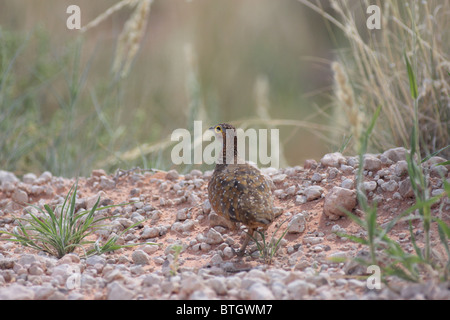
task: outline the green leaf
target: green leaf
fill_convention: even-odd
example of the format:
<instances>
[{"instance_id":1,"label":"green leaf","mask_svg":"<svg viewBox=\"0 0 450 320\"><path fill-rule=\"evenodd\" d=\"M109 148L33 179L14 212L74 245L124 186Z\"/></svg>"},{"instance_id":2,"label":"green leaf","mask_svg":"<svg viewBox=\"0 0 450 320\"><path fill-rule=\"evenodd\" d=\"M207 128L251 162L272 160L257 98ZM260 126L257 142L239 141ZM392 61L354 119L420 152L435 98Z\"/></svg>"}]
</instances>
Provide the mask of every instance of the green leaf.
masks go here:
<instances>
[{"instance_id":1,"label":"green leaf","mask_svg":"<svg viewBox=\"0 0 450 320\"><path fill-rule=\"evenodd\" d=\"M415 75L409 60L406 53L404 55L407 67L408 77L409 77L410 89L411 95L413 99L417 99L418 97L418 88Z\"/></svg>"},{"instance_id":2,"label":"green leaf","mask_svg":"<svg viewBox=\"0 0 450 320\"><path fill-rule=\"evenodd\" d=\"M426 161L442 152L443 151L450 147L450 145L447 146L442 148L436 151L424 158L421 162L422 163L426 162ZM450 164L450 161L447 161L447 164ZM440 165L442 164L437 164ZM445 163L444 165L446 165Z\"/></svg>"}]
</instances>

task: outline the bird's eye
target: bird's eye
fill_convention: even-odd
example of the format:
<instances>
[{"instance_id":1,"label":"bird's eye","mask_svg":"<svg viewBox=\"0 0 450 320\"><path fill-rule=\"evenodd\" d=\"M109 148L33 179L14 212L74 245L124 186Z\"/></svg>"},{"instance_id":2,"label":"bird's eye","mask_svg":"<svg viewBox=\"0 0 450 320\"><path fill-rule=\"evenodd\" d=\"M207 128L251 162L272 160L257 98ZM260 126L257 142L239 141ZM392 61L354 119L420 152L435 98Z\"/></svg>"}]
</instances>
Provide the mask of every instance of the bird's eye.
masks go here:
<instances>
[{"instance_id":1,"label":"bird's eye","mask_svg":"<svg viewBox=\"0 0 450 320\"><path fill-rule=\"evenodd\" d=\"M215 129L215 132L218 133L222 132L222 128L219 126L218 125Z\"/></svg>"}]
</instances>

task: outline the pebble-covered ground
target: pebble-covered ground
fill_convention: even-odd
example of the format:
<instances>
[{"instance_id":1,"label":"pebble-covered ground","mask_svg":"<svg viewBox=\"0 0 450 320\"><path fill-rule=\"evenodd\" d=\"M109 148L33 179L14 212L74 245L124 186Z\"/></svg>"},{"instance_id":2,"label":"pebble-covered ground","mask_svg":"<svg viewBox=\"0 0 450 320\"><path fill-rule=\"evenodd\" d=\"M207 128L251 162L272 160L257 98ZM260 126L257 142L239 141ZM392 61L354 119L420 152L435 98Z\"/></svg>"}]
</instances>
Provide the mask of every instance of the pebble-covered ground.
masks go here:
<instances>
[{"instance_id":1,"label":"pebble-covered ground","mask_svg":"<svg viewBox=\"0 0 450 320\"><path fill-rule=\"evenodd\" d=\"M287 227L287 234L281 241L281 247L270 263L261 259L255 243L251 243L247 248L248 255L240 259L234 255L246 235L244 226L235 232L212 211L207 198L207 184L212 171L202 172L195 170L183 176L172 170L168 172L137 170L108 175L102 170L94 170L89 178L79 178L77 210L91 209L100 195L102 206L125 203L133 204L97 211L97 216L113 216L106 227L98 230L90 239L104 241L114 234L118 234L136 222L144 222L122 235L121 244L153 242L159 245L146 244L87 258L78 250L59 259L5 240L7 235L0 235L0 299L253 299L450 299L450 283L439 283L435 277L426 277L422 283L414 284L392 279L389 287L382 284L380 289L369 289L364 277L368 271L350 260L356 256L363 257L367 254L364 247L336 234L340 232L365 237L365 232L338 210L341 206L361 215L356 199L355 176L358 165L358 157L345 157L338 153L325 155L320 161L307 160L302 167L262 170L272 181L277 217L265 236L270 239L277 229L276 240ZM382 226L415 203L407 173L404 148L396 148L377 155L366 155L364 162L365 187L369 200L379 202L377 222ZM26 216L29 211L39 215L37 210L24 204L56 206L61 203L75 180L55 177L49 171L37 176L31 172L20 179L10 172L0 171L0 230L12 232L17 225L15 217ZM449 167L435 165L446 160L435 156L423 164L430 187L431 196L444 192L442 178L449 180ZM409 252L413 252L408 222L400 222L389 234ZM432 214L450 223L450 199L443 198L433 208ZM437 230L432 231L433 256L436 261L448 259L440 245ZM423 244L423 225L415 218L413 228L418 244ZM348 262L334 262L329 258L344 258ZM178 247L183 248L179 254L174 251Z\"/></svg>"}]
</instances>

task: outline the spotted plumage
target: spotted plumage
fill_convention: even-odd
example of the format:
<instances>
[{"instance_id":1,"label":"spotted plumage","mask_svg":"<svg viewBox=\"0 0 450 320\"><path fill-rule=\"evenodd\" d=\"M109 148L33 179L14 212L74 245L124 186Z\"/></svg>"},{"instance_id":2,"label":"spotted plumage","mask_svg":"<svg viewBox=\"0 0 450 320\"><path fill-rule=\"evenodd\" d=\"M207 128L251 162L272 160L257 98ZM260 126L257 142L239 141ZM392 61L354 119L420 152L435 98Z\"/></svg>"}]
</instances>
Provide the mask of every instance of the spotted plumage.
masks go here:
<instances>
[{"instance_id":1,"label":"spotted plumage","mask_svg":"<svg viewBox=\"0 0 450 320\"><path fill-rule=\"evenodd\" d=\"M254 232L259 226L266 230L272 222L274 217L273 212L273 199L270 187L265 177L261 173L259 169L247 163L238 162L237 145L237 140L235 134L235 128L228 124L220 124L209 129L215 130L217 138L221 140L222 144L222 159L221 163L217 163L213 174L208 186L208 194L211 205L216 213L230 221L244 223L249 229L249 235L253 235ZM243 255L250 238L247 236L238 254ZM233 152L227 154L227 145L231 144L232 140L234 145Z\"/></svg>"}]
</instances>

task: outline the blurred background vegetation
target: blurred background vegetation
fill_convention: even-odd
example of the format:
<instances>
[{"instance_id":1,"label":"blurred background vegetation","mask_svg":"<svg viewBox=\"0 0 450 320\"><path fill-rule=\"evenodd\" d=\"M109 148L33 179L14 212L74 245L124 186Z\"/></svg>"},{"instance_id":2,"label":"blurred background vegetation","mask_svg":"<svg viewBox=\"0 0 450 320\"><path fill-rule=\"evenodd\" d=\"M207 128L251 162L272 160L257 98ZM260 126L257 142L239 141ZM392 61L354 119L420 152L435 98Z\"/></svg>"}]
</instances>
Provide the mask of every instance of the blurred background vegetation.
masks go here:
<instances>
[{"instance_id":1,"label":"blurred background vegetation","mask_svg":"<svg viewBox=\"0 0 450 320\"><path fill-rule=\"evenodd\" d=\"M421 103L425 106L422 119L424 153L433 152L449 144L449 49L449 1L376 1L220 0L153 0L97 1L79 0L0 0L0 169L20 174L49 170L55 175L69 176L88 175L92 169L102 168L110 172L135 167L167 170L175 167L170 160L170 134L177 128L192 129L194 120L202 120L206 128L220 122L231 122L243 128L279 128L282 146L282 166L302 165L305 159L321 157L324 153L338 151L355 154L353 141L378 105L382 105L384 121L375 130L372 153L396 146L407 145L413 104L405 93L409 87L403 57L405 52L413 56L423 94ZM382 30L369 31L366 27L366 9L370 2L380 4L384 22ZM88 29L82 31L66 29L67 7L74 4L81 8L81 25ZM213 169L202 165L175 168L184 173L194 168Z\"/></svg>"}]
</instances>

